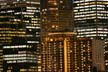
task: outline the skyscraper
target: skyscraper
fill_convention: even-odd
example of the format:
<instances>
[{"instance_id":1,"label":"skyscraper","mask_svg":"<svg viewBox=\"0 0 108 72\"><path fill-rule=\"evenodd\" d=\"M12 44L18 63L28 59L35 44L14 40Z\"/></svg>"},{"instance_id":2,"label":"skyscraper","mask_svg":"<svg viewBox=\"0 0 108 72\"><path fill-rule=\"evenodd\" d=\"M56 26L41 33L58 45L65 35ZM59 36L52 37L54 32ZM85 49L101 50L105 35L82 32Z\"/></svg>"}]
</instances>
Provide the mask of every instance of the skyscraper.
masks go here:
<instances>
[{"instance_id":1,"label":"skyscraper","mask_svg":"<svg viewBox=\"0 0 108 72\"><path fill-rule=\"evenodd\" d=\"M92 72L93 64L92 66L93 61L92 54L93 56L92 47L93 49L92 40L88 38L79 38L75 40L74 43L72 47L74 47L72 49L72 53L73 63L72 61L73 65L73 72Z\"/></svg>"},{"instance_id":2,"label":"skyscraper","mask_svg":"<svg viewBox=\"0 0 108 72\"><path fill-rule=\"evenodd\" d=\"M103 39L107 37L108 31L108 19L107 21L108 17L108 0L74 0L73 2L74 18L74 22L75 28L74 30L78 33L78 37L87 37L96 38Z\"/></svg>"},{"instance_id":3,"label":"skyscraper","mask_svg":"<svg viewBox=\"0 0 108 72\"><path fill-rule=\"evenodd\" d=\"M45 54L41 57L43 57L42 64L42 71L45 72L74 72L103 72L105 71L104 60L104 51L103 47L104 41L102 40L93 40L89 38L77 38L75 34L76 33L70 32L56 32L52 33L48 33L48 38L47 36L46 43L42 45L47 47L42 47L44 48L43 50L43 54Z\"/></svg>"},{"instance_id":4,"label":"skyscraper","mask_svg":"<svg viewBox=\"0 0 108 72\"><path fill-rule=\"evenodd\" d=\"M32 0L34 1L26 0L2 0L4 1L0 1L0 50L0 57L2 62L0 62L1 66L0 67L3 69L0 69L1 71L6 72L37 72L41 70L40 67L40 57L39 53L40 45L40 4L39 0Z\"/></svg>"},{"instance_id":5,"label":"skyscraper","mask_svg":"<svg viewBox=\"0 0 108 72\"><path fill-rule=\"evenodd\" d=\"M75 69L73 64L74 64L73 52L74 52L73 48L76 37L75 39L75 33L71 32L55 32L53 33L48 33L48 38L47 36L46 43L42 46L47 46L42 50L44 50L43 53L45 55L41 56L43 57L42 64L42 71L45 72L74 72L74 68Z\"/></svg>"},{"instance_id":6,"label":"skyscraper","mask_svg":"<svg viewBox=\"0 0 108 72\"><path fill-rule=\"evenodd\" d=\"M108 19L107 21L108 17L108 0L74 0L73 3L74 19L74 26L75 26L74 30L78 33L78 37L89 37L95 39L106 39L108 36ZM95 50L94 48L93 52L94 56L95 59L93 59L94 63L93 64L98 67L97 68L98 71L101 70L100 68L104 69L104 66L101 66L100 62L103 62L102 65L104 62L104 59L100 59L102 60L99 59L103 56L105 56L105 60L106 68L107 70L107 59L108 61L107 56L107 42L105 46L104 47L103 41L102 41L96 40L98 41L94 41L94 43L96 42L97 44L93 47L97 49ZM100 61L99 63L96 61ZM105 49L102 48L105 47ZM102 54L104 53L105 55ZM97 56L94 55L96 54ZM102 46L99 46L100 45Z\"/></svg>"},{"instance_id":7,"label":"skyscraper","mask_svg":"<svg viewBox=\"0 0 108 72\"><path fill-rule=\"evenodd\" d=\"M72 11L73 13L72 8L71 4L73 2L70 0L41 0L41 8L42 16L41 14L42 22L42 26L41 24L42 28L42 34L46 36L47 34L47 32L55 32L60 31L58 32L62 31L60 32L67 31L72 31L73 29L73 19L72 21L73 16Z\"/></svg>"},{"instance_id":8,"label":"skyscraper","mask_svg":"<svg viewBox=\"0 0 108 72\"><path fill-rule=\"evenodd\" d=\"M48 58L51 57L50 49L54 47L46 47L48 46L47 44L47 40L50 36L47 34L51 33L55 33L60 32L58 33L62 32L60 33L67 32L72 32L73 30L73 19L72 21L73 16L72 5L71 7L72 0L41 0L41 13L42 11L41 17L42 23L41 21L42 25L41 24L42 28L42 31L41 29L42 35L42 46L43 44L42 53L42 71L44 72L48 72L46 71L50 72L52 71L56 72L60 69L57 68L57 64L54 65L56 65L55 68L53 63L53 65L49 64L52 59L53 58ZM62 71L65 69L61 68L61 72ZM56 49L58 48L55 48L55 52L57 51ZM60 58L58 57L57 57L58 59ZM63 40L60 42L61 43ZM58 45L57 42L56 44ZM56 39L58 39L57 37ZM60 50L62 50L61 48ZM62 62L61 64L63 64ZM52 66L54 67L51 67Z\"/></svg>"}]
</instances>

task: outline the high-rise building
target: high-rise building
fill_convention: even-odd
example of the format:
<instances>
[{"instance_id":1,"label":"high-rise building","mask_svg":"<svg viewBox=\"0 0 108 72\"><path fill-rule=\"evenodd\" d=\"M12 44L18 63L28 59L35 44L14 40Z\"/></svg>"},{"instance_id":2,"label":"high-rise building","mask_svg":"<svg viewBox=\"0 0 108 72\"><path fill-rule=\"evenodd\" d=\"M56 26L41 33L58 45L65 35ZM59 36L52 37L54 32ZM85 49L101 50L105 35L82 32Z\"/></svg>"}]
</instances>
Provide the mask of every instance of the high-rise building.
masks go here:
<instances>
[{"instance_id":1,"label":"high-rise building","mask_svg":"<svg viewBox=\"0 0 108 72\"><path fill-rule=\"evenodd\" d=\"M72 31L73 29L73 23L72 16L73 18L72 11L73 13L72 8L71 4L73 2L70 0L41 0L41 8L42 16L41 14L42 22L42 26L41 24L42 28L42 35L45 36L46 36L48 32L55 32L60 31L58 32L63 31L61 32L65 31L63 32L68 31Z\"/></svg>"},{"instance_id":2,"label":"high-rise building","mask_svg":"<svg viewBox=\"0 0 108 72\"><path fill-rule=\"evenodd\" d=\"M103 39L107 38L108 36L107 37L108 33L108 19L107 21L108 17L108 0L74 0L73 3L74 20L74 28L75 26L74 30L78 33L78 37L90 37L94 39ZM106 48L107 44L104 46L103 42L104 41L98 40L95 41L95 40L94 41L95 45L96 44L93 48L93 60L94 64L93 62L94 67L96 67L98 71L103 71L101 70L107 69L107 46ZM102 55L103 57L105 56L105 67L104 69L104 65L102 65L104 62L104 58L103 60ZM103 52L103 47L106 47L105 48ZM103 55L104 52L105 55Z\"/></svg>"},{"instance_id":3,"label":"high-rise building","mask_svg":"<svg viewBox=\"0 0 108 72\"><path fill-rule=\"evenodd\" d=\"M92 66L93 60L92 54L93 56L92 47L93 49L92 44L92 40L88 38L79 38L75 40L72 47L72 56L71 56L73 59L72 64L73 62L72 66L73 64L73 71L71 72L92 72L93 64Z\"/></svg>"},{"instance_id":4,"label":"high-rise building","mask_svg":"<svg viewBox=\"0 0 108 72\"><path fill-rule=\"evenodd\" d=\"M39 0L32 0L34 1L28 0L0 0L0 65L0 72L36 72L41 71L41 68L40 63L41 63L40 59L41 59L39 54L40 48L40 4Z\"/></svg>"},{"instance_id":5,"label":"high-rise building","mask_svg":"<svg viewBox=\"0 0 108 72\"><path fill-rule=\"evenodd\" d=\"M108 0L74 0L73 3L74 18L74 22L75 28L74 30L78 33L78 37L90 37L94 38L103 39L107 37L108 31L108 19L107 21L108 17Z\"/></svg>"},{"instance_id":6,"label":"high-rise building","mask_svg":"<svg viewBox=\"0 0 108 72\"><path fill-rule=\"evenodd\" d=\"M42 34L42 43L43 47L41 51L42 51L42 71L45 72L53 72L51 71L57 72L59 68L56 67L58 67L57 64L56 64L52 66L54 67L49 67L53 65L51 65L49 64L52 59L48 57L52 57L48 54L50 54L50 48L47 48L47 43L46 45L47 41L48 37L49 39L49 35L48 35L49 33L64 32L72 32L73 30L73 19L72 21L73 16L72 5L71 7L72 3L72 0L41 0L41 11L42 15L41 13L42 26L41 24L42 28L41 32ZM63 69L61 65L61 71L65 70ZM57 51L56 48L55 46L55 51ZM57 58L59 59L59 55ZM62 50L61 48L60 50ZM61 58L60 60L62 60ZM63 64L62 62L61 64ZM49 53L46 53L47 52Z\"/></svg>"},{"instance_id":7,"label":"high-rise building","mask_svg":"<svg viewBox=\"0 0 108 72\"><path fill-rule=\"evenodd\" d=\"M71 41L71 46L73 46L69 49L71 49L70 52L72 49L72 54L71 55L73 56L69 57L74 60L72 61L71 59L71 62L73 66L72 70L74 70L71 72L104 72L105 71L104 60L104 49L103 44L104 46L104 41L103 40L93 39L88 38L84 37L85 38L80 37L82 38L78 38L72 42L74 42L73 44Z\"/></svg>"},{"instance_id":8,"label":"high-rise building","mask_svg":"<svg viewBox=\"0 0 108 72\"><path fill-rule=\"evenodd\" d=\"M47 42L42 45L47 47L42 47L44 48L43 50L43 54L45 54L41 57L43 57L42 64L42 72L74 72L74 68L75 69L73 65L74 63L73 53L72 51L74 44L73 44L75 40L75 34L72 32L55 32L51 33L48 33L48 36L46 40L46 41Z\"/></svg>"},{"instance_id":9,"label":"high-rise building","mask_svg":"<svg viewBox=\"0 0 108 72\"><path fill-rule=\"evenodd\" d=\"M46 39L46 43L45 43L42 45L47 47L44 47L43 54L42 69L43 72L53 72L51 71L56 72L103 72L105 71L104 60L104 51L103 44L104 44L103 40L93 40L89 38L77 38L75 34L71 32L55 32L51 33L48 33L48 37Z\"/></svg>"}]
</instances>

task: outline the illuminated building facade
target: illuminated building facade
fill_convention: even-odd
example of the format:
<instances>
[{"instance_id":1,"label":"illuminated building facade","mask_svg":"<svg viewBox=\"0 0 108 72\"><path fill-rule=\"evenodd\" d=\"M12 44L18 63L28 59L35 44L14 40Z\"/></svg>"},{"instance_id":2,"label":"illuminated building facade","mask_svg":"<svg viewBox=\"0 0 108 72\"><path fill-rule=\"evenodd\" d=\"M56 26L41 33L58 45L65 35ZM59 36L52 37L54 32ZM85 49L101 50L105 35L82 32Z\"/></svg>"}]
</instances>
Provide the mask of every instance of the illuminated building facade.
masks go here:
<instances>
[{"instance_id":1,"label":"illuminated building facade","mask_svg":"<svg viewBox=\"0 0 108 72\"><path fill-rule=\"evenodd\" d=\"M74 71L72 72L92 72L93 65L92 67L93 59L92 61L93 57L92 47L93 49L92 44L92 40L87 38L79 38L75 41L74 42L73 51L73 55L75 56L71 57L74 59Z\"/></svg>"},{"instance_id":2,"label":"illuminated building facade","mask_svg":"<svg viewBox=\"0 0 108 72\"><path fill-rule=\"evenodd\" d=\"M43 45L46 46L45 50L43 52L45 56L42 57L44 57L43 60L43 64L42 71L45 72L53 72L51 71L56 72L97 72L95 71L100 72L98 71L103 72L104 70L104 60L103 60L104 58L103 53L104 53L102 47L104 42L100 40L94 40L87 38L76 38L76 36L71 32L54 32L52 33L48 33L49 36L46 39L46 43Z\"/></svg>"},{"instance_id":3,"label":"illuminated building facade","mask_svg":"<svg viewBox=\"0 0 108 72\"><path fill-rule=\"evenodd\" d=\"M51 71L57 72L58 70L56 65L55 68L57 70L54 70L54 68L52 69L51 69L52 67L49 66L51 65L47 63L51 63L48 61L51 61L51 58L49 58L49 56L52 57L49 55L49 52L51 50L46 50L48 49L47 46L47 40L49 36L48 34L54 32L54 33L57 32L71 32L73 29L73 24L72 17L73 19L72 11L73 13L72 9L72 5L71 7L72 0L41 0L41 11L42 15L41 13L42 26L41 24L42 28L41 32L42 34L42 43L43 47L41 51L42 51L42 72L53 72ZM48 53L46 53L47 51Z\"/></svg>"},{"instance_id":4,"label":"illuminated building facade","mask_svg":"<svg viewBox=\"0 0 108 72\"><path fill-rule=\"evenodd\" d=\"M46 42L44 45L46 46L45 50L44 51L45 56L42 57L44 57L43 60L43 65L42 69L43 67L42 71L45 72L74 72L74 68L75 69L73 66L74 58L72 58L73 54L72 52L73 46L75 44L71 44L74 43L75 39L73 38L75 37L74 33L70 32L54 32L52 33L48 33L49 36L47 37Z\"/></svg>"},{"instance_id":5,"label":"illuminated building facade","mask_svg":"<svg viewBox=\"0 0 108 72\"><path fill-rule=\"evenodd\" d=\"M2 62L0 62L1 66L0 70L1 70L0 72L39 72L41 71L40 60L41 59L39 54L40 44L40 4L39 0L32 0L34 1L28 0L2 0L4 1L0 1L0 48L1 46L0 54L0 58ZM2 71L1 69L2 67Z\"/></svg>"},{"instance_id":6,"label":"illuminated building facade","mask_svg":"<svg viewBox=\"0 0 108 72\"><path fill-rule=\"evenodd\" d=\"M76 59L76 65L74 65L78 68L75 68L77 72L104 72L105 71L104 58L104 46L103 48L104 44L104 41L102 40L97 39L83 38L78 38L76 42L75 41L75 46L74 47L76 48L75 52L76 51L75 55L76 53L76 58L73 59Z\"/></svg>"},{"instance_id":7,"label":"illuminated building facade","mask_svg":"<svg viewBox=\"0 0 108 72\"><path fill-rule=\"evenodd\" d=\"M73 2L70 0L41 0L41 8L42 16L41 14L42 22L42 34L46 36L48 32L58 32L56 31L60 32L63 31L61 32L65 31L63 32L68 31L72 31L73 29L73 23L72 16L73 18L72 11L73 13L72 8L71 4Z\"/></svg>"},{"instance_id":8,"label":"illuminated building facade","mask_svg":"<svg viewBox=\"0 0 108 72\"><path fill-rule=\"evenodd\" d=\"M74 18L75 27L75 31L79 34L78 37L89 37L103 39L107 37L108 31L108 19L107 21L108 17L108 0L74 0L73 2Z\"/></svg>"}]
</instances>

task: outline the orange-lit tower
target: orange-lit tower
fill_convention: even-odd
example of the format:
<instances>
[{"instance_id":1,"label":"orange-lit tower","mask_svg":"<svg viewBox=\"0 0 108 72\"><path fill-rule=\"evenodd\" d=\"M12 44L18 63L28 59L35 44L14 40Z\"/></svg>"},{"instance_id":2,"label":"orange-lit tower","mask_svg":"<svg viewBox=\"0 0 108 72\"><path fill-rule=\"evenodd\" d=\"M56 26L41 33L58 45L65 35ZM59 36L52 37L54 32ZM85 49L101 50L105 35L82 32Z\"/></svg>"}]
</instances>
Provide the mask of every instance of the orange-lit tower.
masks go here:
<instances>
[{"instance_id":1,"label":"orange-lit tower","mask_svg":"<svg viewBox=\"0 0 108 72\"><path fill-rule=\"evenodd\" d=\"M71 6L72 1L70 0L41 0L41 12L42 12L41 16L42 22L41 21L42 25L41 24L42 28L42 36L47 36L48 32L59 32L72 31L73 29L73 19L72 21L73 17L72 10L72 4Z\"/></svg>"},{"instance_id":2,"label":"orange-lit tower","mask_svg":"<svg viewBox=\"0 0 108 72\"><path fill-rule=\"evenodd\" d=\"M43 67L42 71L44 72L48 71L49 72L53 72L51 71L56 72L74 72L74 68L73 63L74 65L74 60L73 56L71 56L73 52L72 53L73 49L72 51L74 45L75 37L75 33L71 32L55 32L51 33L48 33L48 37L46 39L46 43L43 45L46 46L43 53L43 60L42 65L43 65L42 69Z\"/></svg>"},{"instance_id":3,"label":"orange-lit tower","mask_svg":"<svg viewBox=\"0 0 108 72\"><path fill-rule=\"evenodd\" d=\"M52 72L91 72L98 71L103 72L105 70L104 65L104 53L103 46L104 42L101 40L93 40L89 38L76 38L76 37L75 33L71 32L54 32L56 33L52 32L54 33L48 33L48 37L46 39L46 43L45 43L42 45L47 47L44 47L44 51L41 53L43 53L42 70L43 72L47 71L50 72L54 71Z\"/></svg>"},{"instance_id":4,"label":"orange-lit tower","mask_svg":"<svg viewBox=\"0 0 108 72\"><path fill-rule=\"evenodd\" d=\"M47 47L50 45L46 45L51 43L48 43L47 44L47 39L50 37L49 33L53 33L62 32L60 33L65 32L72 32L73 30L73 18L72 11L73 13L72 8L72 0L41 0L41 14L42 12L41 17L42 23L41 21L42 31L41 29L42 35L42 46L43 44L42 52L42 67L43 65L42 70L44 72L48 71L49 72L55 71L56 72L59 70L57 69L50 69L54 67L55 66L51 67L53 65L51 64L50 64L52 59L49 57L51 57L50 55L51 51L50 53L50 48ZM64 41L65 40L62 40L62 42L59 43L65 42ZM63 38L62 39L66 38L67 36ZM57 48L61 50L63 49ZM61 68L62 70L63 72L63 68ZM55 34L53 37L56 36ZM55 38L58 39L60 38ZM56 48L55 50L57 51ZM61 67L63 66L62 64ZM53 50L52 48L51 50ZM55 67L57 67L56 65ZM61 38L61 35L60 36ZM49 39L48 41L49 42Z\"/></svg>"},{"instance_id":5,"label":"orange-lit tower","mask_svg":"<svg viewBox=\"0 0 108 72\"><path fill-rule=\"evenodd\" d=\"M73 32L73 13L72 4L72 0L41 0L41 26L42 28L41 33L42 40L41 38L42 44L42 48L41 52L42 56L42 63L41 61L42 68L42 72L92 72L93 68L94 67L95 67L99 70L104 70L104 66L102 50L104 49L101 50L100 47L102 47L101 41L89 39L90 38L76 38L76 36ZM100 49L100 51L98 52L95 51L98 49ZM98 56L95 60L96 54ZM101 43L98 43L99 42ZM95 46L96 45L98 46ZM102 56L99 56L100 55Z\"/></svg>"}]
</instances>

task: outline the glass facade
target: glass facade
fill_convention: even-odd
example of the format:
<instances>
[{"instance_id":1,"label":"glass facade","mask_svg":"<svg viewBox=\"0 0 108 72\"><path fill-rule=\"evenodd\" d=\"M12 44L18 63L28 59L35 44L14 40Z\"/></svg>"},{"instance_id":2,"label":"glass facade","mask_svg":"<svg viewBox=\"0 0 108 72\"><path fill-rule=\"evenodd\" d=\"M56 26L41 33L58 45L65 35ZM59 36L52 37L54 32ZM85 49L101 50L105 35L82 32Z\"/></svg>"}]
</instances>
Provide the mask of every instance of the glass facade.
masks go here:
<instances>
[{"instance_id":1,"label":"glass facade","mask_svg":"<svg viewBox=\"0 0 108 72\"><path fill-rule=\"evenodd\" d=\"M97 71L103 72L108 68L108 64L107 55L108 54L107 50L108 44L106 39L105 46L103 44L103 40L99 40L102 39L107 38L108 32L108 19L107 21L108 15L108 0L0 0L0 72L99 72ZM104 53L105 55L105 63L106 67L104 69ZM103 49L103 45L104 47L106 49ZM75 31L76 33L73 32ZM87 38L90 37L92 38ZM93 38L95 39L90 39Z\"/></svg>"},{"instance_id":2,"label":"glass facade","mask_svg":"<svg viewBox=\"0 0 108 72\"><path fill-rule=\"evenodd\" d=\"M39 54L40 50L40 4L39 0L29 1L31 0L9 0L11 1L5 0L7 1L0 1L0 48L1 46L0 54L0 58L3 58L0 61L4 62L3 63L0 67L3 66L2 68L3 72L36 72L41 71L41 68L40 63L41 63L40 59L41 59Z\"/></svg>"},{"instance_id":3,"label":"glass facade","mask_svg":"<svg viewBox=\"0 0 108 72\"><path fill-rule=\"evenodd\" d=\"M103 39L107 37L108 31L108 19L107 21L108 17L108 0L74 0L73 2L74 18L75 28L74 30L78 33L78 37L89 37Z\"/></svg>"},{"instance_id":4,"label":"glass facade","mask_svg":"<svg viewBox=\"0 0 108 72\"><path fill-rule=\"evenodd\" d=\"M42 72L52 72L52 71L56 72L60 71L64 71L64 63L63 65L64 61L63 63L64 60L62 60L64 56L62 50L63 52L63 48L62 48L58 46L62 46L64 42L62 41L64 40L60 41L59 40L53 43L54 42L47 41L47 40L49 37L48 33L49 35L49 33L64 32L69 32L73 31L73 19L72 21L73 15L72 15L73 13L72 8L71 3L72 5L72 0L41 0L41 9L42 15L41 13L42 26L41 24L42 28L41 32L42 34L42 47L43 45L41 52L42 50ZM52 62L53 57L54 55L51 54L54 54L55 52L55 56L54 59L56 60ZM55 47L52 46L54 45ZM58 54L58 58L57 56Z\"/></svg>"},{"instance_id":5,"label":"glass facade","mask_svg":"<svg viewBox=\"0 0 108 72\"><path fill-rule=\"evenodd\" d=\"M42 22L42 34L44 35L48 35L44 33L50 32L54 32L61 31L59 32L64 31L72 31L73 29L73 27L72 16L73 18L72 14L73 10L72 12L72 6L71 5L72 1L70 0L59 0L61 1L57 0L43 0L45 1L41 0L41 8L42 16L41 14Z\"/></svg>"}]
</instances>

